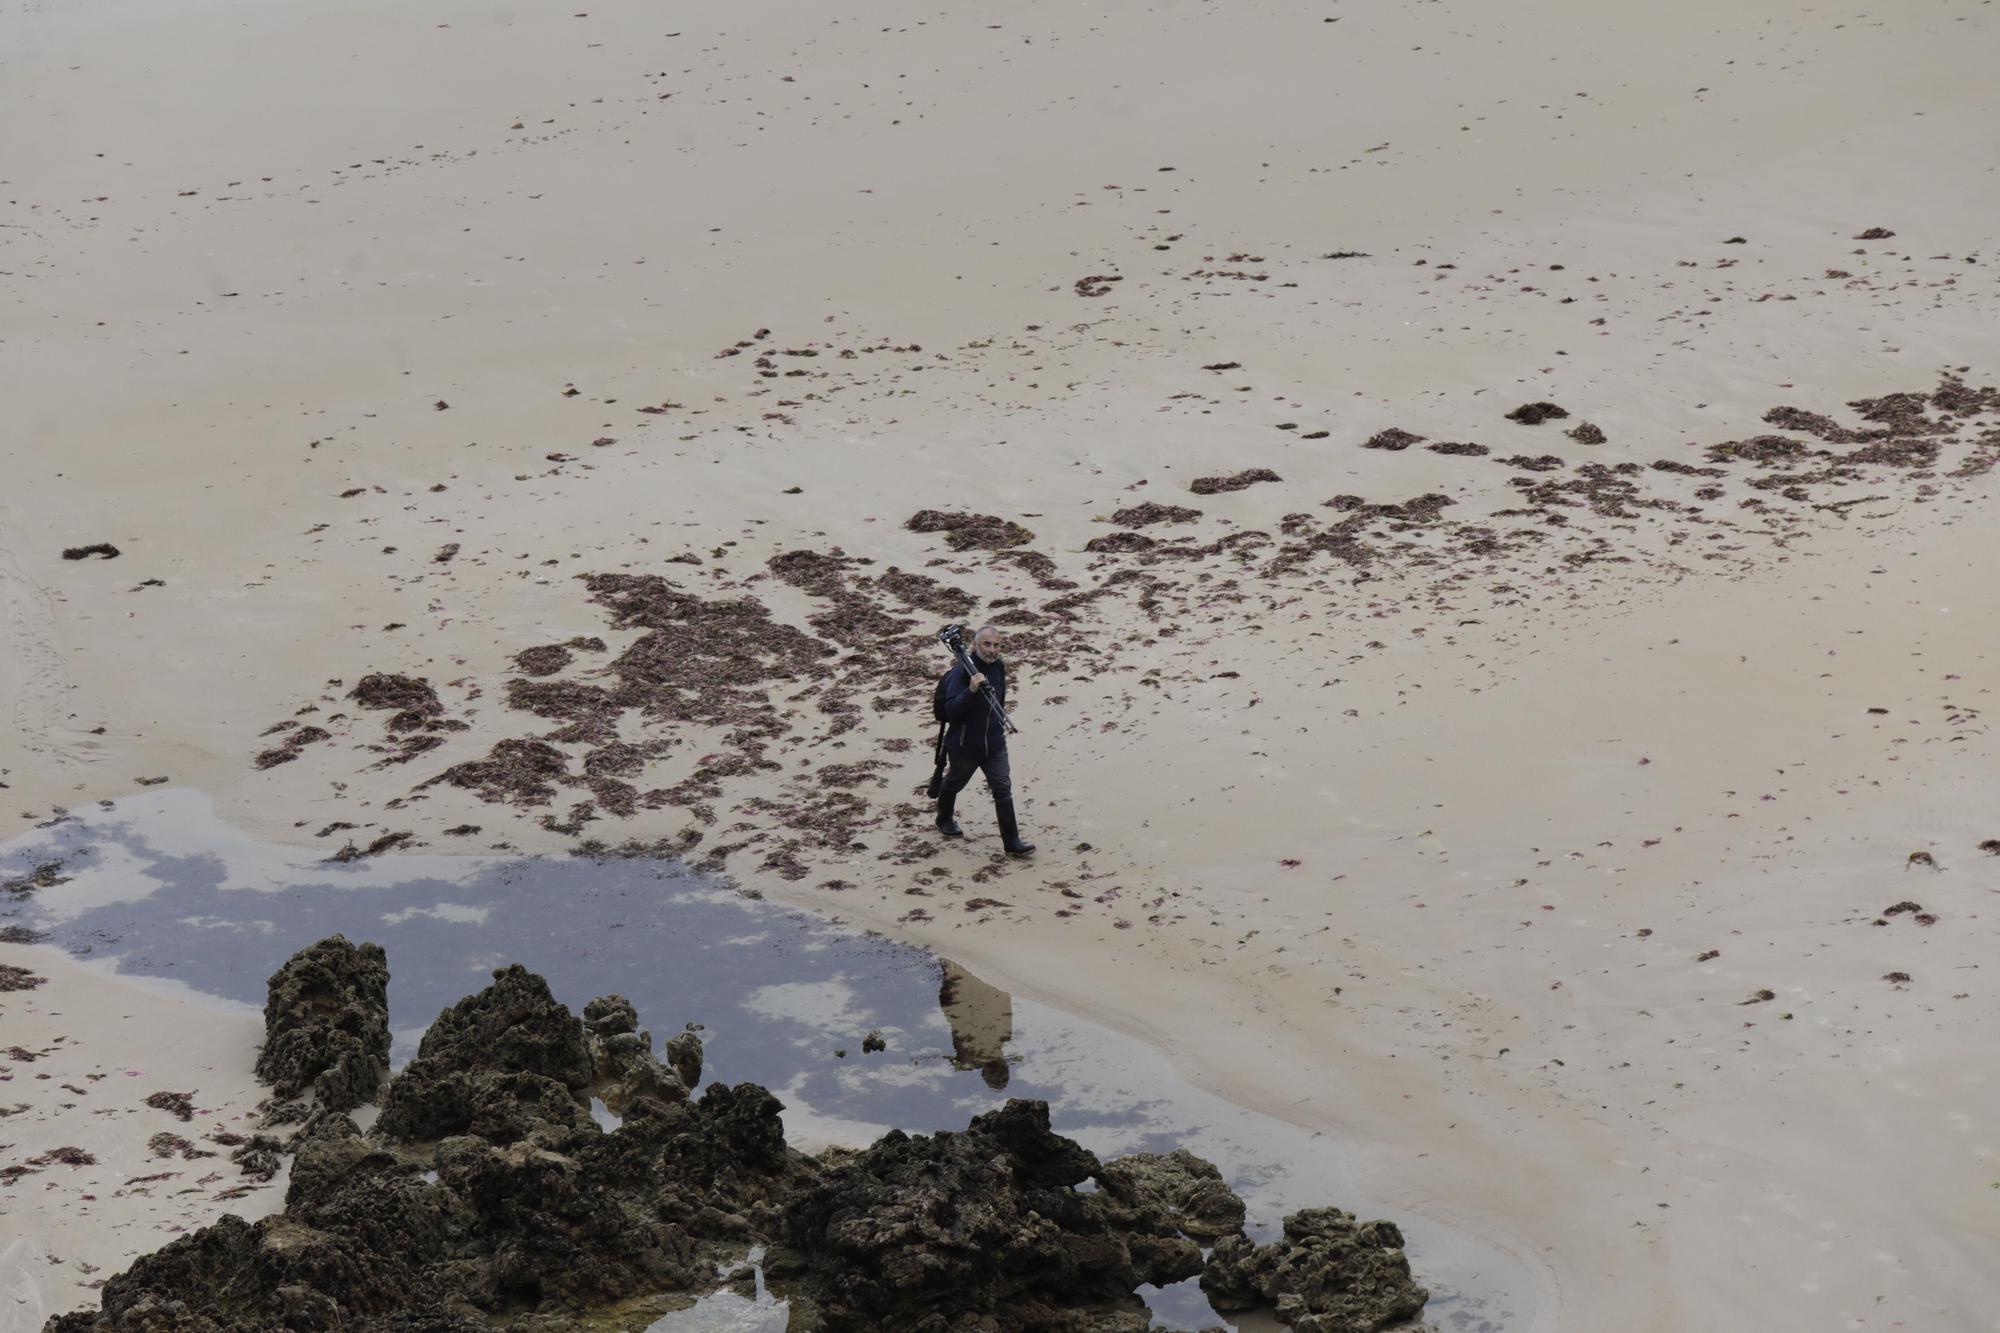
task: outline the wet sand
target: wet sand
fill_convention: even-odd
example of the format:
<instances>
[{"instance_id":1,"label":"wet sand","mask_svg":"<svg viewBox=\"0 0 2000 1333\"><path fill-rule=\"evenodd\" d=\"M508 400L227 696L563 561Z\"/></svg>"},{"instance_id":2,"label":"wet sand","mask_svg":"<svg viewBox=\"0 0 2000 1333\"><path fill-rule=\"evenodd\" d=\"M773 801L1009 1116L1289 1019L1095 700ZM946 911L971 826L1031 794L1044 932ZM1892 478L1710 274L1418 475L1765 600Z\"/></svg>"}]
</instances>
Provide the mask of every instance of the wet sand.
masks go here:
<instances>
[{"instance_id":1,"label":"wet sand","mask_svg":"<svg viewBox=\"0 0 2000 1333\"><path fill-rule=\"evenodd\" d=\"M307 14L209 2L144 13L100 3L3 20L26 64L0 97L20 133L0 236L20 412L0 508L0 797L22 827L133 791L199 790L233 826L325 857L632 848L683 853L759 892L937 948L997 987L1145 1038L1217 1095L1340 1140L1364 1195L1508 1250L1532 1272L1535 1327L1989 1327L1994 1062L1978 1038L1993 824L1991 497L1996 349L1989 9L1953 0L1874 17L1707 3L1642 15L1557 0L1519 6L1166 7L1139 18L1034 3L1002 15L594 9L583 16L361 6ZM977 800L967 847L939 847L924 824L926 632L953 615L1003 621L1015 638L1016 775L1038 861L1001 863ZM427 682L423 695L353 693L373 674Z\"/></svg>"}]
</instances>

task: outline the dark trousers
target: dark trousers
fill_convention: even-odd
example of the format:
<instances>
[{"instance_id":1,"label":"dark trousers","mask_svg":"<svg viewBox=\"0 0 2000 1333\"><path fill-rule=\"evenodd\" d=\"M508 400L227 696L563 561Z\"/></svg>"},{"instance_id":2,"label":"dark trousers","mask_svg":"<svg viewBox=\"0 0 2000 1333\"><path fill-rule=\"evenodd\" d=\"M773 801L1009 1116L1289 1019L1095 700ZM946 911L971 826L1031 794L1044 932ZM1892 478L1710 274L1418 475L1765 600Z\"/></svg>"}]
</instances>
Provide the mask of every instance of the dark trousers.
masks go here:
<instances>
[{"instance_id":1,"label":"dark trousers","mask_svg":"<svg viewBox=\"0 0 2000 1333\"><path fill-rule=\"evenodd\" d=\"M968 785L975 773L984 771L990 791L996 801L1011 801L1011 771L1008 755L1005 748L983 757L974 757L955 751L948 751L948 768L942 789L946 795L954 796Z\"/></svg>"}]
</instances>

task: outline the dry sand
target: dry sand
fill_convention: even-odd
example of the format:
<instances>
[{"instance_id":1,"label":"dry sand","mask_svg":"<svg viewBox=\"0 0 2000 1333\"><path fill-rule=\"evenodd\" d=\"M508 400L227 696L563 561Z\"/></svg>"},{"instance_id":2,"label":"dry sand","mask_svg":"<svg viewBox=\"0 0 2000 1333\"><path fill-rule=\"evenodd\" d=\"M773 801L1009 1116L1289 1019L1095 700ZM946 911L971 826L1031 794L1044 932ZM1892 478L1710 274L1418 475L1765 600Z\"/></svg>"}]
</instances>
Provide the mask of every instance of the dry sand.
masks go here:
<instances>
[{"instance_id":1,"label":"dry sand","mask_svg":"<svg viewBox=\"0 0 2000 1333\"><path fill-rule=\"evenodd\" d=\"M0 944L0 963L42 981L0 996L0 1028L10 1045L0 1053L1 1168L8 1171L0 1201L0 1330L33 1330L54 1315L96 1302L94 1291L136 1257L231 1212L253 1219L281 1206L286 1180L250 1181L229 1161L230 1141L242 1142L256 1121L254 1109L268 1094L251 1072L262 1031L261 1015L157 982L140 983L76 963L53 948ZM187 1094L186 1114L146 1101L162 1092Z\"/></svg>"},{"instance_id":2,"label":"dry sand","mask_svg":"<svg viewBox=\"0 0 2000 1333\"><path fill-rule=\"evenodd\" d=\"M1372 1192L1506 1244L1539 1274L1538 1328L1994 1328L1996 1099L1986 898L2000 885L1993 759L1992 411L1971 414L1936 465L1858 469L1785 496L1749 461L1689 476L1783 403L1863 426L1848 401L1999 379L1992 6L1956 0L1840 15L1788 5L1166 4L1125 12L1032 2L995 12L595 5L584 15L361 3L313 11L182 0L167 8L101 2L8 16L1 334L16 393L0 504L1 784L24 820L159 777L210 791L243 827L333 848L403 832L437 850L683 838L759 888L945 948L993 980L1150 1036L1225 1095L1343 1137ZM614 627L574 575L659 574L703 596L754 595L783 623L834 634L892 565L1040 618L1019 626L1015 767L1042 856L1029 868L933 844L915 807L929 656L895 679L861 626L830 705L803 677L738 712L776 721L759 770L702 772L731 733L616 709L623 741L680 740L624 777L676 800L612 817L617 789L572 784L525 812L424 779L554 725L504 705L519 651L599 635L562 677L592 684L641 629ZM1202 511L1142 535L1272 535L1195 559L1085 553L1113 509L1148 500ZM453 730L390 731L345 695L371 670L427 677ZM1366 564L1343 558L1328 497L1396 502L1445 493L1451 527L1383 517ZM990 513L1032 530L1037 567L903 527L924 508ZM1624 464L1650 509L1529 501L1518 488ZM1490 448L1488 458L1358 446L1387 427ZM767 560L800 549L875 561L786 580ZM1198 497L1189 482L1262 466L1282 480ZM329 733L264 771L251 760L301 730ZM1575 415L1527 427L1502 414L1542 399ZM895 603L897 645L943 617ZM1319 535L1330 543L1276 568L1273 550ZM104 541L121 555L65 562L62 549Z\"/></svg>"}]
</instances>

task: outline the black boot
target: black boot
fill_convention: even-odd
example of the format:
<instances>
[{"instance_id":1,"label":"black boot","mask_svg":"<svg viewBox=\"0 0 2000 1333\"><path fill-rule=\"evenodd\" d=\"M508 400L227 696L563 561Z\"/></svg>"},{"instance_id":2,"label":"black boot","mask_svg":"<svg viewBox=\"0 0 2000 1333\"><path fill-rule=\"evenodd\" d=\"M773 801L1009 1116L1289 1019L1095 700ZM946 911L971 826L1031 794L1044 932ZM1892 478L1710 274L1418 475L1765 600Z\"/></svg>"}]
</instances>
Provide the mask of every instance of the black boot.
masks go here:
<instances>
[{"instance_id":1,"label":"black boot","mask_svg":"<svg viewBox=\"0 0 2000 1333\"><path fill-rule=\"evenodd\" d=\"M1021 839L1011 798L996 798L996 813L1005 852L1012 856L1025 856L1035 852L1035 846Z\"/></svg>"},{"instance_id":2,"label":"black boot","mask_svg":"<svg viewBox=\"0 0 2000 1333\"><path fill-rule=\"evenodd\" d=\"M953 817L953 813L957 791L947 787L939 795L937 806L936 826L940 834L947 838L960 838L964 836L961 828Z\"/></svg>"}]
</instances>

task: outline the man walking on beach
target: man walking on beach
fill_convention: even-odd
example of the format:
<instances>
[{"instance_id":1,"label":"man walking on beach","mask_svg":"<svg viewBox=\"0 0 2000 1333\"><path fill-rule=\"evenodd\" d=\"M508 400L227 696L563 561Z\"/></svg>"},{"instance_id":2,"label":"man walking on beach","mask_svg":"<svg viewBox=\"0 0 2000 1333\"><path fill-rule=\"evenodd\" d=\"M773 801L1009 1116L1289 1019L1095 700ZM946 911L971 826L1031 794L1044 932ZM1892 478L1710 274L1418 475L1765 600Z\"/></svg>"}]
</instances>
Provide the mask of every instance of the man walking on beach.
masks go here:
<instances>
[{"instance_id":1,"label":"man walking on beach","mask_svg":"<svg viewBox=\"0 0 2000 1333\"><path fill-rule=\"evenodd\" d=\"M1013 805L1010 766L1006 746L1006 730L996 710L1005 708L1006 678L1001 634L992 624L980 627L973 639L971 662L955 665L945 680L943 712L947 723L944 742L950 764L938 800L936 827L947 839L964 836L952 815L957 796L976 772L983 771L994 800L1004 848L1009 855L1026 856L1036 849L1021 839Z\"/></svg>"}]
</instances>

